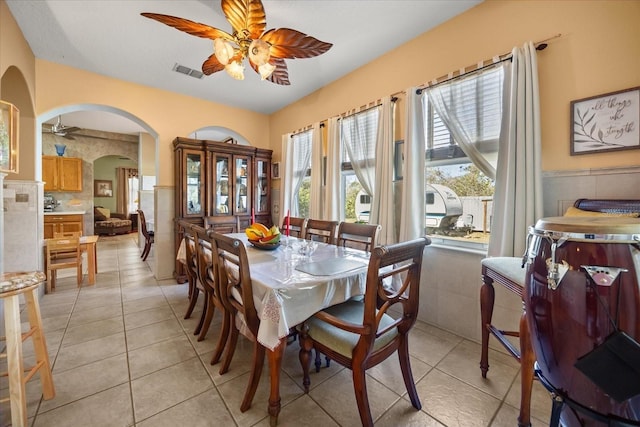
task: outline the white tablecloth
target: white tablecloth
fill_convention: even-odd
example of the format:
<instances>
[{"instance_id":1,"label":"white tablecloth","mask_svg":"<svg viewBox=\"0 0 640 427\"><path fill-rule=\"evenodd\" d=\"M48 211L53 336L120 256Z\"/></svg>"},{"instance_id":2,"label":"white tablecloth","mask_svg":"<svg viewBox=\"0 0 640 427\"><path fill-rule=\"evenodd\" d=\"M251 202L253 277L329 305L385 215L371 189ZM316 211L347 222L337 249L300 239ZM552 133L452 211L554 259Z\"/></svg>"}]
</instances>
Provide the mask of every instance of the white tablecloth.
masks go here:
<instances>
[{"instance_id":1,"label":"white tablecloth","mask_svg":"<svg viewBox=\"0 0 640 427\"><path fill-rule=\"evenodd\" d=\"M369 255L363 251L320 243L314 253L309 257L304 257L297 252L301 240L291 237L288 246L283 235L283 244L277 249L270 252L252 247L244 233L236 233L229 236L242 240L245 244L249 261L253 287L255 305L261 321L258 333L258 341L267 348L274 349L282 338L287 336L291 327L298 325L317 312L329 306L343 302L352 297L364 293ZM312 275L295 269L300 263L319 262L336 263L336 259L345 259L361 264L361 268L354 268L352 262L347 271L338 271L333 274L325 276Z\"/></svg>"}]
</instances>

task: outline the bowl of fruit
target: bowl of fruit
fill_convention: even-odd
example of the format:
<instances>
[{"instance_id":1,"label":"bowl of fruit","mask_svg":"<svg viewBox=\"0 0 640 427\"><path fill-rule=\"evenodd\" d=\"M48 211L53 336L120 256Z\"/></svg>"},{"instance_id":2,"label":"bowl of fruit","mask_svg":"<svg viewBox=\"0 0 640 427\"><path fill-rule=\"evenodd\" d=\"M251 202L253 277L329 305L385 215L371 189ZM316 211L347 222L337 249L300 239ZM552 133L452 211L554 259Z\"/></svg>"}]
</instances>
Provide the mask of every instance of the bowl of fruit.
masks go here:
<instances>
[{"instance_id":1,"label":"bowl of fruit","mask_svg":"<svg viewBox=\"0 0 640 427\"><path fill-rule=\"evenodd\" d=\"M262 224L258 223L254 223L245 229L245 233L247 236L249 241L255 248L263 250L276 250L280 245L280 232L277 226L275 226L268 228Z\"/></svg>"}]
</instances>

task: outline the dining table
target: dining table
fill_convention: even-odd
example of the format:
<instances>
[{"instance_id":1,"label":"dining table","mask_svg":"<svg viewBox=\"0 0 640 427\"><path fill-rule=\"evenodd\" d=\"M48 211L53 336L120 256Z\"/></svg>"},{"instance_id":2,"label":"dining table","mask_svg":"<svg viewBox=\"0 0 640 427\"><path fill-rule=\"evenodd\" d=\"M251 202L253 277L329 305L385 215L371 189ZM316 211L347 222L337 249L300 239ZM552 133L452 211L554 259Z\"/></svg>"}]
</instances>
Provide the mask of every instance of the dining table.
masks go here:
<instances>
[{"instance_id":1,"label":"dining table","mask_svg":"<svg viewBox=\"0 0 640 427\"><path fill-rule=\"evenodd\" d=\"M369 259L369 252L320 242L312 242L294 237L281 236L280 245L271 250L252 245L244 233L233 233L228 236L241 240L245 245L248 259L255 304L260 321L257 339L266 349L270 373L270 395L268 405L271 425L276 425L281 406L279 386L282 360L290 330L323 309L364 293ZM186 259L184 239L178 250L177 259L182 262Z\"/></svg>"}]
</instances>

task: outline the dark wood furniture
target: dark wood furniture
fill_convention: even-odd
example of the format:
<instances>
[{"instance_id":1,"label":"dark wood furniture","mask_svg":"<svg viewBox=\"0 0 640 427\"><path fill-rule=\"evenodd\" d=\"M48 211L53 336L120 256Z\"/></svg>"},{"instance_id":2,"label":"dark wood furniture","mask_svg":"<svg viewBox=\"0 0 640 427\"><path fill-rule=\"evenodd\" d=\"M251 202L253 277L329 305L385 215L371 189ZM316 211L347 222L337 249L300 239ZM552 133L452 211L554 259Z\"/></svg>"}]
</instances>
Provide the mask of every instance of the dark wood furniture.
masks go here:
<instances>
[{"instance_id":1,"label":"dark wood furniture","mask_svg":"<svg viewBox=\"0 0 640 427\"><path fill-rule=\"evenodd\" d=\"M523 267L523 259L518 257L497 257L482 259L482 286L480 292L481 320L483 326L482 331L482 342L480 366L483 378L485 379L489 368L488 357L488 348L489 336L493 335L521 365L521 396L518 427L530 426L530 404L534 371L535 355L533 351L530 334L527 323L524 308L524 287L526 271ZM495 298L494 281L519 296L523 303L523 313L521 317L518 331L507 331L499 329L491 323ZM587 211L611 213L621 213L640 212L640 200L592 199L579 199L574 202L574 207ZM519 350L506 337L519 337Z\"/></svg>"},{"instance_id":2,"label":"dark wood furniture","mask_svg":"<svg viewBox=\"0 0 640 427\"><path fill-rule=\"evenodd\" d=\"M238 217L218 216L208 216L204 218L204 228L208 230L212 230L224 234L235 233L239 231L239 221Z\"/></svg>"},{"instance_id":3,"label":"dark wood furniture","mask_svg":"<svg viewBox=\"0 0 640 427\"><path fill-rule=\"evenodd\" d=\"M206 228L205 220L208 216L208 225L217 231L228 232L221 229L235 223L235 231L241 230L250 225L253 213L257 222L272 226L270 194L271 190L271 165L272 151L249 146L217 141L192 139L179 137L174 139L173 144L175 167L175 234L176 254L182 238L181 227L177 224L180 219ZM180 284L187 280L183 264L176 260L174 275Z\"/></svg>"},{"instance_id":4,"label":"dark wood furniture","mask_svg":"<svg viewBox=\"0 0 640 427\"><path fill-rule=\"evenodd\" d=\"M371 224L351 223L342 221L339 225L337 236L337 246L350 247L363 250L369 252L376 246L378 235L381 229L381 225Z\"/></svg>"},{"instance_id":5,"label":"dark wood furniture","mask_svg":"<svg viewBox=\"0 0 640 427\"><path fill-rule=\"evenodd\" d=\"M154 231L148 230L147 225L146 219L143 210L137 210L139 222L139 228L142 234L145 239L145 243L143 251L141 257L145 262L150 252L151 247L154 242Z\"/></svg>"},{"instance_id":6,"label":"dark wood furniture","mask_svg":"<svg viewBox=\"0 0 640 427\"><path fill-rule=\"evenodd\" d=\"M366 370L381 363L397 351L404 382L413 408L421 409L421 403L417 393L411 369L408 343L409 333L417 319L421 270L424 247L430 243L429 238L424 237L414 240L375 248L372 252L368 267L364 300L352 299L319 312L304 322L300 329L300 360L303 370L303 384L306 394L309 390L310 353L313 348L353 371L354 389L362 426L374 426L370 410L366 382ZM399 290L383 287L384 278L398 278L402 284Z\"/></svg>"},{"instance_id":7,"label":"dark wood furniture","mask_svg":"<svg viewBox=\"0 0 640 427\"><path fill-rule=\"evenodd\" d=\"M237 341L240 332L246 335L253 343L253 361L248 383L240 408L241 412L246 412L250 407L259 383L266 351L265 347L257 341L260 320L254 304L253 289L246 250L243 242L223 234L212 232L210 234L214 259L217 266L217 273L214 280L218 281L222 301L231 327L222 365L219 372L221 375L227 372L234 354ZM238 315L242 317L245 327L241 332L235 320Z\"/></svg>"},{"instance_id":8,"label":"dark wood furniture","mask_svg":"<svg viewBox=\"0 0 640 427\"><path fill-rule=\"evenodd\" d=\"M335 221L308 219L305 226L304 238L308 240L313 240L320 241L331 244L335 244L336 238L336 233L339 222Z\"/></svg>"},{"instance_id":9,"label":"dark wood furniture","mask_svg":"<svg viewBox=\"0 0 640 427\"><path fill-rule=\"evenodd\" d=\"M212 231L195 225L191 228L195 234L196 250L196 261L197 265L198 279L204 290L206 301L204 313L204 319L201 334L202 338L206 334L213 317L216 307L222 313L222 325L220 329L218 341L211 359L211 365L216 364L220 360L229 336L231 325L231 319L227 314L221 298L221 294L219 285L220 281L216 279L218 268L213 255L213 250L214 244L211 237Z\"/></svg>"},{"instance_id":10,"label":"dark wood furniture","mask_svg":"<svg viewBox=\"0 0 640 427\"><path fill-rule=\"evenodd\" d=\"M281 234L287 235L287 225L289 229L288 235L299 238L304 238L304 234L306 226L307 220L306 218L296 217L285 217L283 220L281 230Z\"/></svg>"}]
</instances>

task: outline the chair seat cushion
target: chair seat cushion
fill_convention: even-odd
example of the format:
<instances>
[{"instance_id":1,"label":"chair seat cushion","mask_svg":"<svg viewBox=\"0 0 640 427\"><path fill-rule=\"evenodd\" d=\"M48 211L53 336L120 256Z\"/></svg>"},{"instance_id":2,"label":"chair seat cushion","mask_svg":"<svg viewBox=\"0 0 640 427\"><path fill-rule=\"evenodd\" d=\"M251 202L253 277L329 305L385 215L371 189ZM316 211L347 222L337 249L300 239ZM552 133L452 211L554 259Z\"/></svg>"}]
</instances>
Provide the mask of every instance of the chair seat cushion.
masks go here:
<instances>
[{"instance_id":1,"label":"chair seat cushion","mask_svg":"<svg viewBox=\"0 0 640 427\"><path fill-rule=\"evenodd\" d=\"M481 264L499 273L513 282L524 286L526 273L526 269L522 265L522 257L490 257L482 260Z\"/></svg>"},{"instance_id":2,"label":"chair seat cushion","mask_svg":"<svg viewBox=\"0 0 640 427\"><path fill-rule=\"evenodd\" d=\"M342 330L321 320L314 316L305 322L308 327L308 335L315 341L333 349L339 353L348 357L352 357L353 350L360 338L360 335ZM356 324L362 324L364 313L364 301L349 300L345 302L325 309L324 311L342 320ZM397 328L392 328L384 334L376 339L374 343L374 351L384 346L394 339L398 334ZM379 327L383 329L395 321L391 316L384 314L380 322Z\"/></svg>"}]
</instances>

